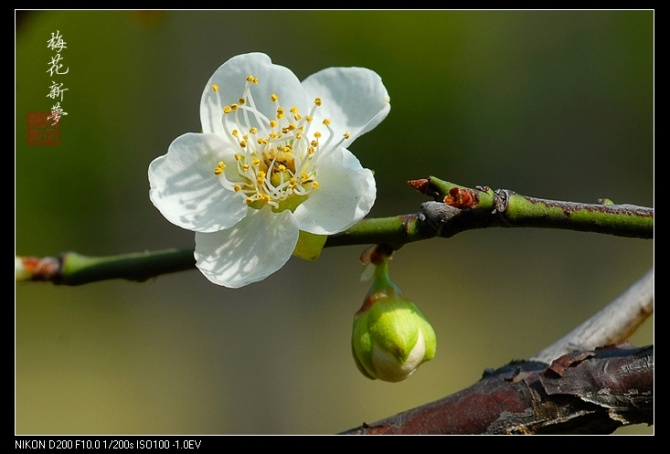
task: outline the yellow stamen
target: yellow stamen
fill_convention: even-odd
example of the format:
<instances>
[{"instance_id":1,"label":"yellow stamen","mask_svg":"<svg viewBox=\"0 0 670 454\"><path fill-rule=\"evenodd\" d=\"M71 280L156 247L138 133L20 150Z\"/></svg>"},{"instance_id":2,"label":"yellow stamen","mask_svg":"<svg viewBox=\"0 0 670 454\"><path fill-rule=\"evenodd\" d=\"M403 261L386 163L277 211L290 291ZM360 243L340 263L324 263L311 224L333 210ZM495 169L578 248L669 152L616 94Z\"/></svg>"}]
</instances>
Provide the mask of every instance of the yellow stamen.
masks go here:
<instances>
[{"instance_id":1,"label":"yellow stamen","mask_svg":"<svg viewBox=\"0 0 670 454\"><path fill-rule=\"evenodd\" d=\"M308 115L302 116L297 106L292 106L288 109L280 104L278 93L271 93L269 98L274 104L276 118L269 117L257 112L252 94L253 90L250 84L258 84L258 79L250 74L246 79L246 85L242 96L238 101L222 108L225 114L235 111L235 118L227 118L223 125L227 135L237 142L244 150L233 156L237 162L235 168L236 176L228 187L232 190L243 193L247 204L252 208L259 209L267 203L276 211L293 210L307 198L310 192L319 189L319 183L314 179L317 175L318 154L322 152L326 153L330 150L334 137L331 118L321 120L326 132L309 129L316 111L322 104L322 98L315 98ZM232 176L232 171L225 170L225 164L221 161L214 171L217 176ZM346 132L338 143L350 138L350 133ZM219 86L212 84L212 91L219 92Z\"/></svg>"},{"instance_id":2,"label":"yellow stamen","mask_svg":"<svg viewBox=\"0 0 670 454\"><path fill-rule=\"evenodd\" d=\"M225 163L223 162L219 162L217 167L215 168L214 173L217 176L221 175L221 174L226 167Z\"/></svg>"}]
</instances>

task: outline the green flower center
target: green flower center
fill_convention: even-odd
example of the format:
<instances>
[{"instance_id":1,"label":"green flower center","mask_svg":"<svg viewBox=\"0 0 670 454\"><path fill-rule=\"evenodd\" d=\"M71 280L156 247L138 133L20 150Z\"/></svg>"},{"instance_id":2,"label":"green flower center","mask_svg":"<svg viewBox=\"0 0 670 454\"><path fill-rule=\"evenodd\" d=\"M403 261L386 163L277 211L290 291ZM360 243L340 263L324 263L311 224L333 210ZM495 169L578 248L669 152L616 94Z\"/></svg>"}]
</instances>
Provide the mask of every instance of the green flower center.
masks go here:
<instances>
[{"instance_id":1,"label":"green flower center","mask_svg":"<svg viewBox=\"0 0 670 454\"><path fill-rule=\"evenodd\" d=\"M274 211L295 210L314 191L319 189L318 176L318 163L350 136L347 132L338 143L333 143L334 133L327 118L322 123L329 133L324 141L321 131L310 131L315 110L322 104L320 98L316 98L310 114L303 116L295 106L287 110L279 104L279 97L275 94L270 95L275 107L274 117L270 118L256 108L251 92L251 86L259 83L258 79L248 75L243 94L236 103L223 107L223 127L228 139L239 146L239 152L235 154L235 163L219 162L214 172L224 186L234 191L243 193L247 204L253 208L259 209L269 203ZM219 87L212 84L212 90L218 93Z\"/></svg>"}]
</instances>

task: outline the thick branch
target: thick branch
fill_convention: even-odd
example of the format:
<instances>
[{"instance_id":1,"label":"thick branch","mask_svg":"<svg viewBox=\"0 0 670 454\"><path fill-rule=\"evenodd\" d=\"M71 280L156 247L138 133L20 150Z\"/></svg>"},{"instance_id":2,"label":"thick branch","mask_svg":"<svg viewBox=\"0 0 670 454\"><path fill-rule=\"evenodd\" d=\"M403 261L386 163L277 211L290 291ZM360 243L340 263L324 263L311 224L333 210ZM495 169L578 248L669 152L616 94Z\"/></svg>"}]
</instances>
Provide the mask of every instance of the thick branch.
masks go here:
<instances>
[{"instance_id":1,"label":"thick branch","mask_svg":"<svg viewBox=\"0 0 670 454\"><path fill-rule=\"evenodd\" d=\"M569 354L559 358L549 367L539 362L514 362L484 376L479 382L453 395L380 421L351 429L343 434L493 434L610 433L622 425L644 423L653 424L653 371L654 363L653 346L641 348L610 348Z\"/></svg>"},{"instance_id":2,"label":"thick branch","mask_svg":"<svg viewBox=\"0 0 670 454\"><path fill-rule=\"evenodd\" d=\"M530 359L509 364L495 372L486 374L483 379L466 389L437 401L391 417L370 425L364 425L346 432L350 434L451 433L471 434L528 433L609 433L622 425L641 423L653 424L653 347L634 349L629 347L597 349L600 346L623 343L641 323L650 316L653 310L653 268L608 305L568 334Z\"/></svg>"}]
</instances>

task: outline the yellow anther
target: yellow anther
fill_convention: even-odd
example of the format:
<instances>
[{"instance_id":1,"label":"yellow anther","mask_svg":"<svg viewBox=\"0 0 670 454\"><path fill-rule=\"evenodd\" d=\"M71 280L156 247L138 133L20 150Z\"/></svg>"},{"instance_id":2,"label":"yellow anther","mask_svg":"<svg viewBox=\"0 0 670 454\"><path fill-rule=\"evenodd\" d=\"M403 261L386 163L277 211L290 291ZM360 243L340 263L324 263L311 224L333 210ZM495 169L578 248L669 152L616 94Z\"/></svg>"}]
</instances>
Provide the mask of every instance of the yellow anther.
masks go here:
<instances>
[{"instance_id":1,"label":"yellow anther","mask_svg":"<svg viewBox=\"0 0 670 454\"><path fill-rule=\"evenodd\" d=\"M253 201L253 198L249 197L247 197L245 201L246 201L247 204L249 204L253 203L254 199Z\"/></svg>"},{"instance_id":2,"label":"yellow anther","mask_svg":"<svg viewBox=\"0 0 670 454\"><path fill-rule=\"evenodd\" d=\"M311 183L313 188L316 190L319 188L319 185L317 181L312 181Z\"/></svg>"},{"instance_id":3,"label":"yellow anther","mask_svg":"<svg viewBox=\"0 0 670 454\"><path fill-rule=\"evenodd\" d=\"M260 159L256 158L253 158L252 163L255 166L259 166L260 164Z\"/></svg>"},{"instance_id":4,"label":"yellow anther","mask_svg":"<svg viewBox=\"0 0 670 454\"><path fill-rule=\"evenodd\" d=\"M246 103L246 99L244 98L240 98L239 97L238 102L240 105L244 105Z\"/></svg>"},{"instance_id":5,"label":"yellow anther","mask_svg":"<svg viewBox=\"0 0 670 454\"><path fill-rule=\"evenodd\" d=\"M234 137L238 137L238 135L239 133L237 129L233 129L231 132L231 133Z\"/></svg>"},{"instance_id":6,"label":"yellow anther","mask_svg":"<svg viewBox=\"0 0 670 454\"><path fill-rule=\"evenodd\" d=\"M234 185L234 187L233 188L235 192L238 192L242 190L241 186L239 185Z\"/></svg>"},{"instance_id":7,"label":"yellow anther","mask_svg":"<svg viewBox=\"0 0 670 454\"><path fill-rule=\"evenodd\" d=\"M310 144L313 147L317 147L318 145L318 141L316 140L312 140Z\"/></svg>"},{"instance_id":8,"label":"yellow anther","mask_svg":"<svg viewBox=\"0 0 670 454\"><path fill-rule=\"evenodd\" d=\"M260 138L257 140L258 144L263 144L267 145L269 143L268 139L264 138Z\"/></svg>"},{"instance_id":9,"label":"yellow anther","mask_svg":"<svg viewBox=\"0 0 670 454\"><path fill-rule=\"evenodd\" d=\"M243 140L239 142L240 147L245 148L247 145L246 141Z\"/></svg>"},{"instance_id":10,"label":"yellow anther","mask_svg":"<svg viewBox=\"0 0 670 454\"><path fill-rule=\"evenodd\" d=\"M308 152L310 155L314 153L315 152L315 148L314 146L310 146L309 148L308 146Z\"/></svg>"},{"instance_id":11,"label":"yellow anther","mask_svg":"<svg viewBox=\"0 0 670 454\"><path fill-rule=\"evenodd\" d=\"M296 125L294 123L290 123L287 128L288 128L288 130L292 131L296 129Z\"/></svg>"},{"instance_id":12,"label":"yellow anther","mask_svg":"<svg viewBox=\"0 0 670 454\"><path fill-rule=\"evenodd\" d=\"M269 126L272 128L276 128L278 124L277 121L273 120L272 119L269 123Z\"/></svg>"},{"instance_id":13,"label":"yellow anther","mask_svg":"<svg viewBox=\"0 0 670 454\"><path fill-rule=\"evenodd\" d=\"M245 173L246 172L249 170L249 165L245 163L245 164L242 165L242 169Z\"/></svg>"},{"instance_id":14,"label":"yellow anther","mask_svg":"<svg viewBox=\"0 0 670 454\"><path fill-rule=\"evenodd\" d=\"M344 138L347 139L351 138L350 137L350 133L349 132L345 132L344 134Z\"/></svg>"},{"instance_id":15,"label":"yellow anther","mask_svg":"<svg viewBox=\"0 0 670 454\"><path fill-rule=\"evenodd\" d=\"M317 131L314 133L314 137L317 139L321 138L322 134L318 131Z\"/></svg>"},{"instance_id":16,"label":"yellow anther","mask_svg":"<svg viewBox=\"0 0 670 454\"><path fill-rule=\"evenodd\" d=\"M253 83L257 83L257 80L259 80L252 75L250 75L246 77L246 81L249 82Z\"/></svg>"},{"instance_id":17,"label":"yellow anther","mask_svg":"<svg viewBox=\"0 0 670 454\"><path fill-rule=\"evenodd\" d=\"M280 164L277 168L277 169L279 172L283 172L287 169L286 168L283 164Z\"/></svg>"},{"instance_id":18,"label":"yellow anther","mask_svg":"<svg viewBox=\"0 0 670 454\"><path fill-rule=\"evenodd\" d=\"M321 106L322 103L321 98L317 98L319 97L315 98L314 102L316 106Z\"/></svg>"},{"instance_id":19,"label":"yellow anther","mask_svg":"<svg viewBox=\"0 0 670 454\"><path fill-rule=\"evenodd\" d=\"M251 127L249 131L252 134L256 134L258 131L259 130L255 127Z\"/></svg>"},{"instance_id":20,"label":"yellow anther","mask_svg":"<svg viewBox=\"0 0 670 454\"><path fill-rule=\"evenodd\" d=\"M327 126L330 125L330 120L326 118L326 119L323 120L323 124Z\"/></svg>"},{"instance_id":21,"label":"yellow anther","mask_svg":"<svg viewBox=\"0 0 670 454\"><path fill-rule=\"evenodd\" d=\"M228 114L231 113L232 110L230 106L224 106L223 109L224 114Z\"/></svg>"},{"instance_id":22,"label":"yellow anther","mask_svg":"<svg viewBox=\"0 0 670 454\"><path fill-rule=\"evenodd\" d=\"M217 167L216 167L214 171L215 175L219 176L223 171L226 167L226 166L224 162L219 162Z\"/></svg>"},{"instance_id":23,"label":"yellow anther","mask_svg":"<svg viewBox=\"0 0 670 454\"><path fill-rule=\"evenodd\" d=\"M301 140L302 138L302 134L298 132L298 133L295 134L295 138L298 140Z\"/></svg>"},{"instance_id":24,"label":"yellow anther","mask_svg":"<svg viewBox=\"0 0 670 454\"><path fill-rule=\"evenodd\" d=\"M282 107L278 107L280 108L277 108L277 119L283 119L284 117L284 109Z\"/></svg>"},{"instance_id":25,"label":"yellow anther","mask_svg":"<svg viewBox=\"0 0 670 454\"><path fill-rule=\"evenodd\" d=\"M239 106L238 104L234 103L232 104L230 105L232 106L230 106L232 110L237 110Z\"/></svg>"},{"instance_id":26,"label":"yellow anther","mask_svg":"<svg viewBox=\"0 0 670 454\"><path fill-rule=\"evenodd\" d=\"M240 161L242 158L242 156L237 154L235 154L234 157L236 161Z\"/></svg>"},{"instance_id":27,"label":"yellow anther","mask_svg":"<svg viewBox=\"0 0 670 454\"><path fill-rule=\"evenodd\" d=\"M212 84L212 88L214 92L218 92L219 90L219 86L216 84Z\"/></svg>"},{"instance_id":28,"label":"yellow anther","mask_svg":"<svg viewBox=\"0 0 670 454\"><path fill-rule=\"evenodd\" d=\"M278 101L278 97L277 95L273 93L271 96L271 99L273 102L277 102Z\"/></svg>"},{"instance_id":29,"label":"yellow anther","mask_svg":"<svg viewBox=\"0 0 670 454\"><path fill-rule=\"evenodd\" d=\"M313 119L313 117L309 115L305 117L305 119L307 122L311 122Z\"/></svg>"}]
</instances>

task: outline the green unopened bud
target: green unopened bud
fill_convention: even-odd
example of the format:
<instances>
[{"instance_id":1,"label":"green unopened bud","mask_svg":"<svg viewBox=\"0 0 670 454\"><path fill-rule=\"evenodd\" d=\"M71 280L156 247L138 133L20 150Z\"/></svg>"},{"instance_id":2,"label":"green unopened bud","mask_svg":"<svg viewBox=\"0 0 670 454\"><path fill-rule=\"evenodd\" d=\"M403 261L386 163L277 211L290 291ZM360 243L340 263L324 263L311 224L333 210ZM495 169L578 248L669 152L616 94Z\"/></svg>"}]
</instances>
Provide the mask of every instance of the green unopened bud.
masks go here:
<instances>
[{"instance_id":1,"label":"green unopened bud","mask_svg":"<svg viewBox=\"0 0 670 454\"><path fill-rule=\"evenodd\" d=\"M405 379L413 373L421 364L434 358L436 351L436 335L431 325L415 304L406 298L398 286L390 280L388 273L388 259L384 259L375 269L375 280L360 310L355 314L352 339L352 351L358 369L368 378L392 382L397 382Z\"/></svg>"}]
</instances>

